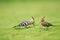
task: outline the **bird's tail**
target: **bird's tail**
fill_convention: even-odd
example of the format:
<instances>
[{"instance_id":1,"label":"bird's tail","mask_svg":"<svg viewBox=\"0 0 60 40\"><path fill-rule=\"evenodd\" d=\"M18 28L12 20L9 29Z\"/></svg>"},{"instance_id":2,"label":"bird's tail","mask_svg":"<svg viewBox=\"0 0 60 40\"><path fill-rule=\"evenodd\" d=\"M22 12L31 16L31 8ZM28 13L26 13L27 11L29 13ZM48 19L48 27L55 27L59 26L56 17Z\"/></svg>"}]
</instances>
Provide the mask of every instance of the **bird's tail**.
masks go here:
<instances>
[{"instance_id":1,"label":"bird's tail","mask_svg":"<svg viewBox=\"0 0 60 40\"><path fill-rule=\"evenodd\" d=\"M48 23L49 26L54 26L50 23Z\"/></svg>"},{"instance_id":2,"label":"bird's tail","mask_svg":"<svg viewBox=\"0 0 60 40\"><path fill-rule=\"evenodd\" d=\"M15 28L19 26L21 25L17 25L12 28Z\"/></svg>"},{"instance_id":3,"label":"bird's tail","mask_svg":"<svg viewBox=\"0 0 60 40\"><path fill-rule=\"evenodd\" d=\"M54 26L52 24L49 26Z\"/></svg>"},{"instance_id":4,"label":"bird's tail","mask_svg":"<svg viewBox=\"0 0 60 40\"><path fill-rule=\"evenodd\" d=\"M56 25L52 24L50 26L56 27Z\"/></svg>"},{"instance_id":5,"label":"bird's tail","mask_svg":"<svg viewBox=\"0 0 60 40\"><path fill-rule=\"evenodd\" d=\"M54 27L56 27L56 25L51 25Z\"/></svg>"}]
</instances>

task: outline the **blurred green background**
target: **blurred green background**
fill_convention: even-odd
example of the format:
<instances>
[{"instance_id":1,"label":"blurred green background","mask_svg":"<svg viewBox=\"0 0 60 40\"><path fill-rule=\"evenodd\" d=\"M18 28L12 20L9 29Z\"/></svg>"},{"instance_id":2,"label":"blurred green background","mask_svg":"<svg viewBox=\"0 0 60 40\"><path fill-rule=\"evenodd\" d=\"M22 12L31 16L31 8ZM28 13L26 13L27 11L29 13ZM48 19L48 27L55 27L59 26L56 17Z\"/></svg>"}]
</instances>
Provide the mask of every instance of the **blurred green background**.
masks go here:
<instances>
[{"instance_id":1,"label":"blurred green background","mask_svg":"<svg viewBox=\"0 0 60 40\"><path fill-rule=\"evenodd\" d=\"M60 40L60 0L0 0L0 40ZM34 28L31 24L30 27L32 28L27 28L13 29L12 27L18 24L22 21L26 20L30 20L32 15L33 17L34 15L35 21L35 26ZM45 20L55 25L54 27L50 27L49 30L46 31L46 29L45 31L43 26L41 26L40 21L42 16L46 16Z\"/></svg>"}]
</instances>

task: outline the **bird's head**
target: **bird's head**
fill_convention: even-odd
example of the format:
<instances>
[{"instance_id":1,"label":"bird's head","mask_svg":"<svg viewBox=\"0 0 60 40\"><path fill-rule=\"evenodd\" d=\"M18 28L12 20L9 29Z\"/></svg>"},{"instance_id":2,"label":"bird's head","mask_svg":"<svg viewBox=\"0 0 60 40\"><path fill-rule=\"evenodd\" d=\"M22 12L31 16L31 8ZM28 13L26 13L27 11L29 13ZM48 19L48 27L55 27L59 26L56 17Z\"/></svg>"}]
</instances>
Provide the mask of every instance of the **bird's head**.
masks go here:
<instances>
[{"instance_id":1,"label":"bird's head","mask_svg":"<svg viewBox=\"0 0 60 40\"><path fill-rule=\"evenodd\" d=\"M46 21L44 20L45 16L42 16L41 21L42 22Z\"/></svg>"},{"instance_id":2,"label":"bird's head","mask_svg":"<svg viewBox=\"0 0 60 40\"><path fill-rule=\"evenodd\" d=\"M47 16L43 16L42 19L43 19Z\"/></svg>"}]
</instances>

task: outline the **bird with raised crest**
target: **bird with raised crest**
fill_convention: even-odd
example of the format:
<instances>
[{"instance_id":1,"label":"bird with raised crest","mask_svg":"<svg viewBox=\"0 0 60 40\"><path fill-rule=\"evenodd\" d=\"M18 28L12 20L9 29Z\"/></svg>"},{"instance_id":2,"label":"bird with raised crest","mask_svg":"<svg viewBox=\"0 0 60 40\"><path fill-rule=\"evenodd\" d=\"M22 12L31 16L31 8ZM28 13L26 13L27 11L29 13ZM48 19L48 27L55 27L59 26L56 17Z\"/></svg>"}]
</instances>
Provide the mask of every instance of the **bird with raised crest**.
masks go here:
<instances>
[{"instance_id":1,"label":"bird with raised crest","mask_svg":"<svg viewBox=\"0 0 60 40\"><path fill-rule=\"evenodd\" d=\"M31 20L27 20L22 22L15 26L13 28L21 26L24 26L25 28L29 25L34 25L35 21L34 17L32 15L32 19Z\"/></svg>"},{"instance_id":2,"label":"bird with raised crest","mask_svg":"<svg viewBox=\"0 0 60 40\"><path fill-rule=\"evenodd\" d=\"M53 26L51 23L47 22L44 20L45 16L44 15L41 19L41 25L45 27L47 29L49 28L47 27Z\"/></svg>"}]
</instances>

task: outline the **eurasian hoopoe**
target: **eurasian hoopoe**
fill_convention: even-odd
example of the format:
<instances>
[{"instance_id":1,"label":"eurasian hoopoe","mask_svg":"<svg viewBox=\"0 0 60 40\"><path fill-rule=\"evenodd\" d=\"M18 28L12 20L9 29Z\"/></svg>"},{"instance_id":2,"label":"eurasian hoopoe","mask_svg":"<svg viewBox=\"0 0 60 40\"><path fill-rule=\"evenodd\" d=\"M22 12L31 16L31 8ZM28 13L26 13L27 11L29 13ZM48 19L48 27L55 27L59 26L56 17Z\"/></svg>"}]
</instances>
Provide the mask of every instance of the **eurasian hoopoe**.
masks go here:
<instances>
[{"instance_id":1,"label":"eurasian hoopoe","mask_svg":"<svg viewBox=\"0 0 60 40\"><path fill-rule=\"evenodd\" d=\"M41 19L41 25L47 28L50 26L54 26L52 24L47 22L44 20L45 16L44 15Z\"/></svg>"},{"instance_id":2,"label":"eurasian hoopoe","mask_svg":"<svg viewBox=\"0 0 60 40\"><path fill-rule=\"evenodd\" d=\"M27 27L29 25L33 24L34 26L35 21L33 16L31 20L28 20L24 21L13 27L14 28L18 26L23 26Z\"/></svg>"}]
</instances>

